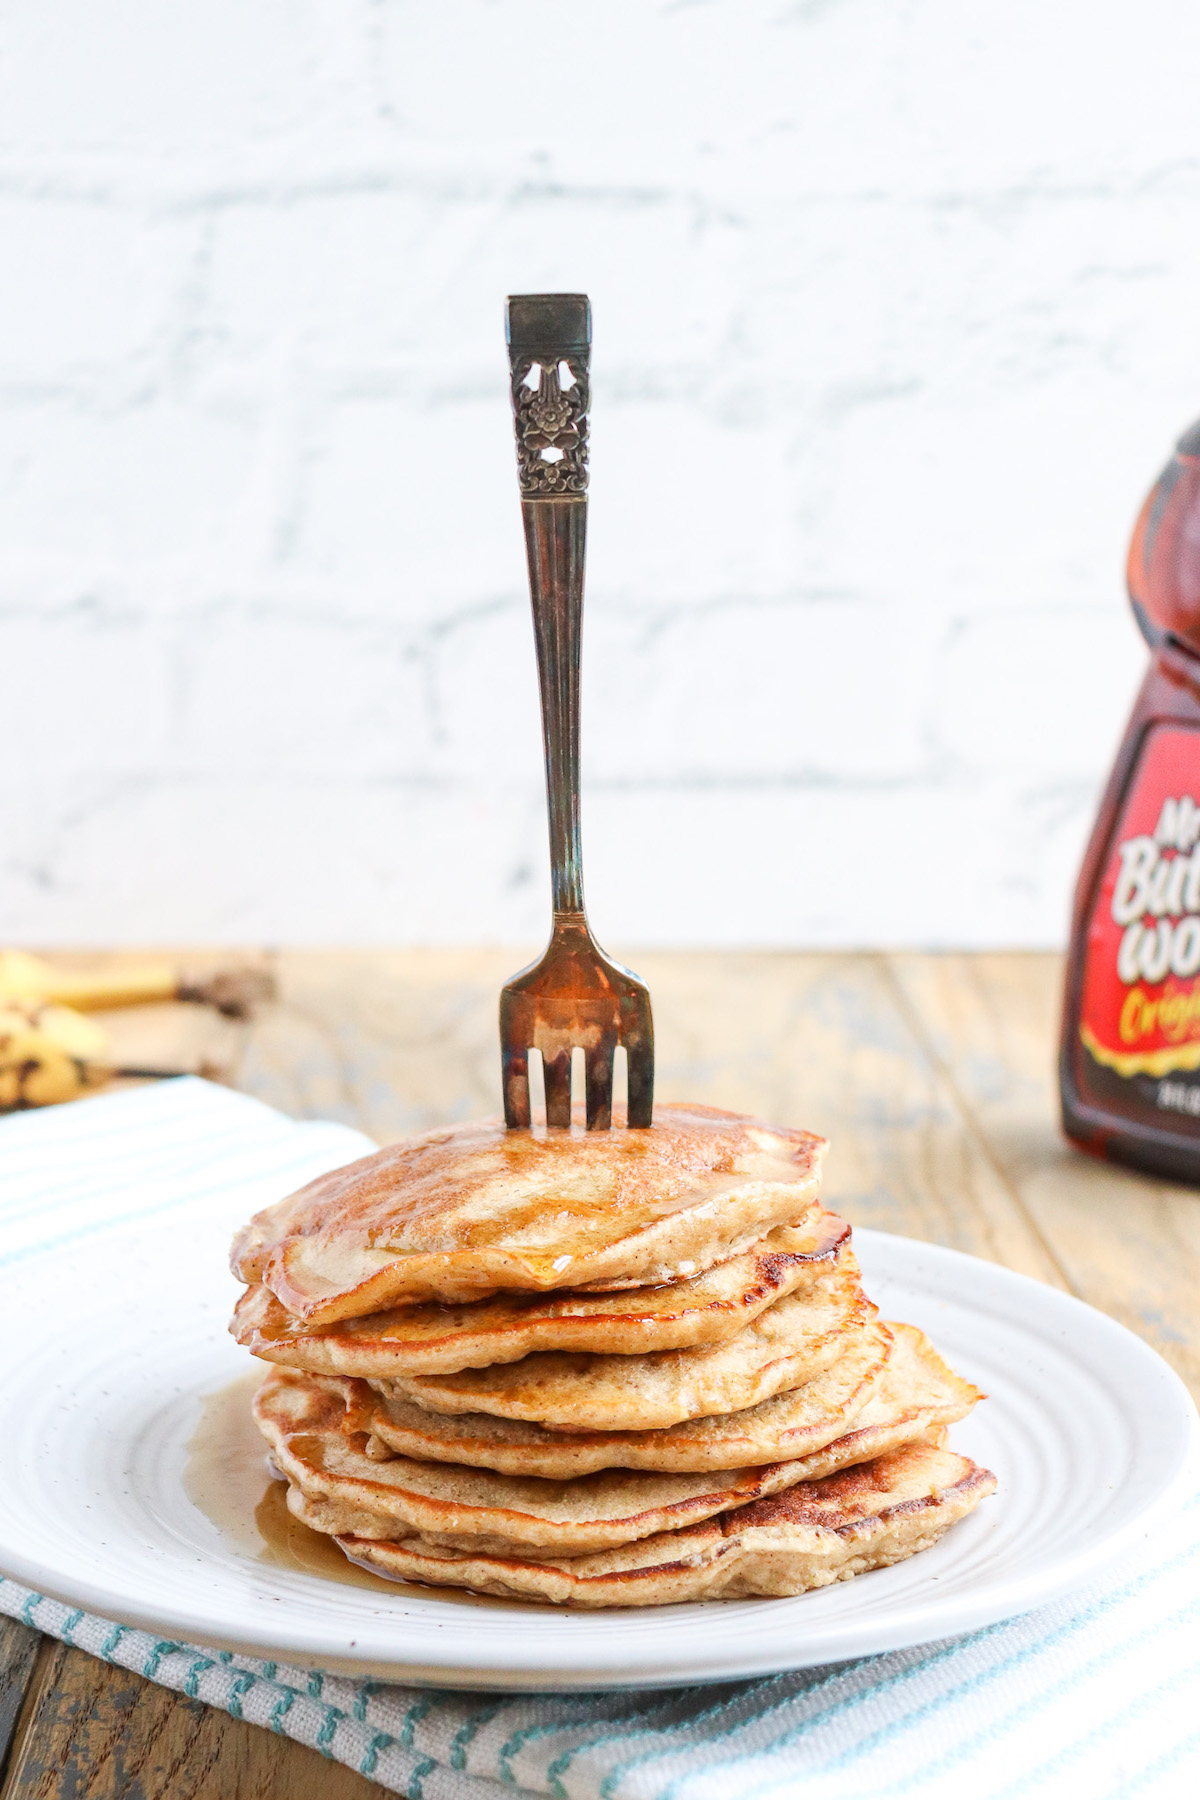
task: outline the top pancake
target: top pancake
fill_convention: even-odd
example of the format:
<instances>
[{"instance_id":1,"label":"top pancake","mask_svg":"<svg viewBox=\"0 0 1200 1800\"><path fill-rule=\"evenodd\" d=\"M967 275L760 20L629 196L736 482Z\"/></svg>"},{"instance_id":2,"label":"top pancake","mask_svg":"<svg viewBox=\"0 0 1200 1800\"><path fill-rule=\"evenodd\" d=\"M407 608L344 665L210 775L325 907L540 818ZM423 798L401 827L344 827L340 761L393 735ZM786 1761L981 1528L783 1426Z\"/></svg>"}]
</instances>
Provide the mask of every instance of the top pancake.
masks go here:
<instances>
[{"instance_id":1,"label":"top pancake","mask_svg":"<svg viewBox=\"0 0 1200 1800\"><path fill-rule=\"evenodd\" d=\"M324 1176L255 1217L235 1238L231 1265L242 1282L264 1284L294 1318L313 1326L421 1300L469 1301L501 1289L540 1292L560 1288L646 1286L685 1279L739 1253L775 1227L800 1220L816 1200L824 1140L803 1130L773 1127L752 1118L697 1106L662 1106L647 1130L507 1130L499 1120L452 1126L401 1142Z\"/></svg>"}]
</instances>

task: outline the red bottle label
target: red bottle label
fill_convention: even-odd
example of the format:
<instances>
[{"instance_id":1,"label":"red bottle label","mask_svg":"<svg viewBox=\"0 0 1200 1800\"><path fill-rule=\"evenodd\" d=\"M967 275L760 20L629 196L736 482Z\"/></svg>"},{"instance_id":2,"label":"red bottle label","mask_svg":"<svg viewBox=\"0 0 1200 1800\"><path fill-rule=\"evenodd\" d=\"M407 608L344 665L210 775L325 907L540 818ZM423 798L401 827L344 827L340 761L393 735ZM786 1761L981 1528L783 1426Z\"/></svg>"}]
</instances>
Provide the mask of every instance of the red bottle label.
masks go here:
<instances>
[{"instance_id":1,"label":"red bottle label","mask_svg":"<svg viewBox=\"0 0 1200 1800\"><path fill-rule=\"evenodd\" d=\"M1118 819L1111 852L1088 928L1079 1033L1092 1057L1124 1079L1200 1069L1200 730L1162 725L1151 728Z\"/></svg>"}]
</instances>

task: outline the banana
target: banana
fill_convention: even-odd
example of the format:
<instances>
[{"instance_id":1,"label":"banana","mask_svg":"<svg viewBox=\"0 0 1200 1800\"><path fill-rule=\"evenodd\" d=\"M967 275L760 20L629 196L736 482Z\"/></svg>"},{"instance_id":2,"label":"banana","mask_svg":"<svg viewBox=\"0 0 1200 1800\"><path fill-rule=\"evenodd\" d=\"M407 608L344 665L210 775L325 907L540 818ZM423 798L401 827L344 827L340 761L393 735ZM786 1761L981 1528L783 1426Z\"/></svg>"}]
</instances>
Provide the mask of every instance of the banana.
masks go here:
<instances>
[{"instance_id":1,"label":"banana","mask_svg":"<svg viewBox=\"0 0 1200 1800\"><path fill-rule=\"evenodd\" d=\"M60 970L40 958L12 949L0 951L0 1006L10 1001L49 1001L86 1010L171 999L178 994L179 978L172 964L162 961L87 975Z\"/></svg>"},{"instance_id":2,"label":"banana","mask_svg":"<svg viewBox=\"0 0 1200 1800\"><path fill-rule=\"evenodd\" d=\"M275 997L275 982L269 971L255 967L232 967L204 976L191 978L163 959L86 974L62 970L41 959L19 950L0 950L0 1007L12 1002L49 1001L86 1011L175 999L211 1005L229 1018L248 1018L258 1005Z\"/></svg>"},{"instance_id":3,"label":"banana","mask_svg":"<svg viewBox=\"0 0 1200 1800\"><path fill-rule=\"evenodd\" d=\"M69 1100L102 1085L113 1072L108 1061L110 1050L107 1035L94 1021L63 1005L15 998L0 1004L0 1110L43 1105Z\"/></svg>"}]
</instances>

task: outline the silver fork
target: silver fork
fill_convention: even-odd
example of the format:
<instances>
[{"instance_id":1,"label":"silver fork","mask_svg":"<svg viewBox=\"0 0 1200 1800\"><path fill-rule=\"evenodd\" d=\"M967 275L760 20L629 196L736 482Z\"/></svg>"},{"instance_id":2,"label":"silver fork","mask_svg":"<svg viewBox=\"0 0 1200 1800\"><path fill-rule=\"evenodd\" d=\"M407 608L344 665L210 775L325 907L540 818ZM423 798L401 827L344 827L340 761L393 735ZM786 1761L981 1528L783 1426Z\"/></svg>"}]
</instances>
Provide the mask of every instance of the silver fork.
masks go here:
<instances>
[{"instance_id":1,"label":"silver fork","mask_svg":"<svg viewBox=\"0 0 1200 1800\"><path fill-rule=\"evenodd\" d=\"M653 1024L646 984L602 952L589 929L583 900L579 790L580 754L579 708L581 637L587 510L587 415L589 406L590 306L584 294L512 295L506 306L517 454L541 694L552 876L553 932L545 954L506 983L499 998L505 1121L509 1129L531 1125L528 1054L535 1047L543 1057L547 1126L570 1127L572 1050L579 1046L585 1053L586 1119L588 1130L611 1127L614 1054L619 1045L628 1053L628 1126L649 1127L653 1103Z\"/></svg>"}]
</instances>

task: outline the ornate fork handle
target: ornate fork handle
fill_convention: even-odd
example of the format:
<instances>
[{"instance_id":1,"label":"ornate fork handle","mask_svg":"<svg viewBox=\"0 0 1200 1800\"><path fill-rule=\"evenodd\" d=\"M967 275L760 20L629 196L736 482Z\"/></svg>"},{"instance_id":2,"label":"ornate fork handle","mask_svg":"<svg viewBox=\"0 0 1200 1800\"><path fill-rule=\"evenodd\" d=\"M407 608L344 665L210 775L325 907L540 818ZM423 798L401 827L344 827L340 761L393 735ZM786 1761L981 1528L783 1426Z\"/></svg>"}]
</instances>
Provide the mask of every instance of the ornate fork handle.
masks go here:
<instances>
[{"instance_id":1,"label":"ornate fork handle","mask_svg":"<svg viewBox=\"0 0 1200 1800\"><path fill-rule=\"evenodd\" d=\"M510 298L507 315L514 421L540 686L549 817L553 910L556 919L584 912L580 828L580 661L587 514L589 370L591 331L590 304L584 295L530 295Z\"/></svg>"}]
</instances>

